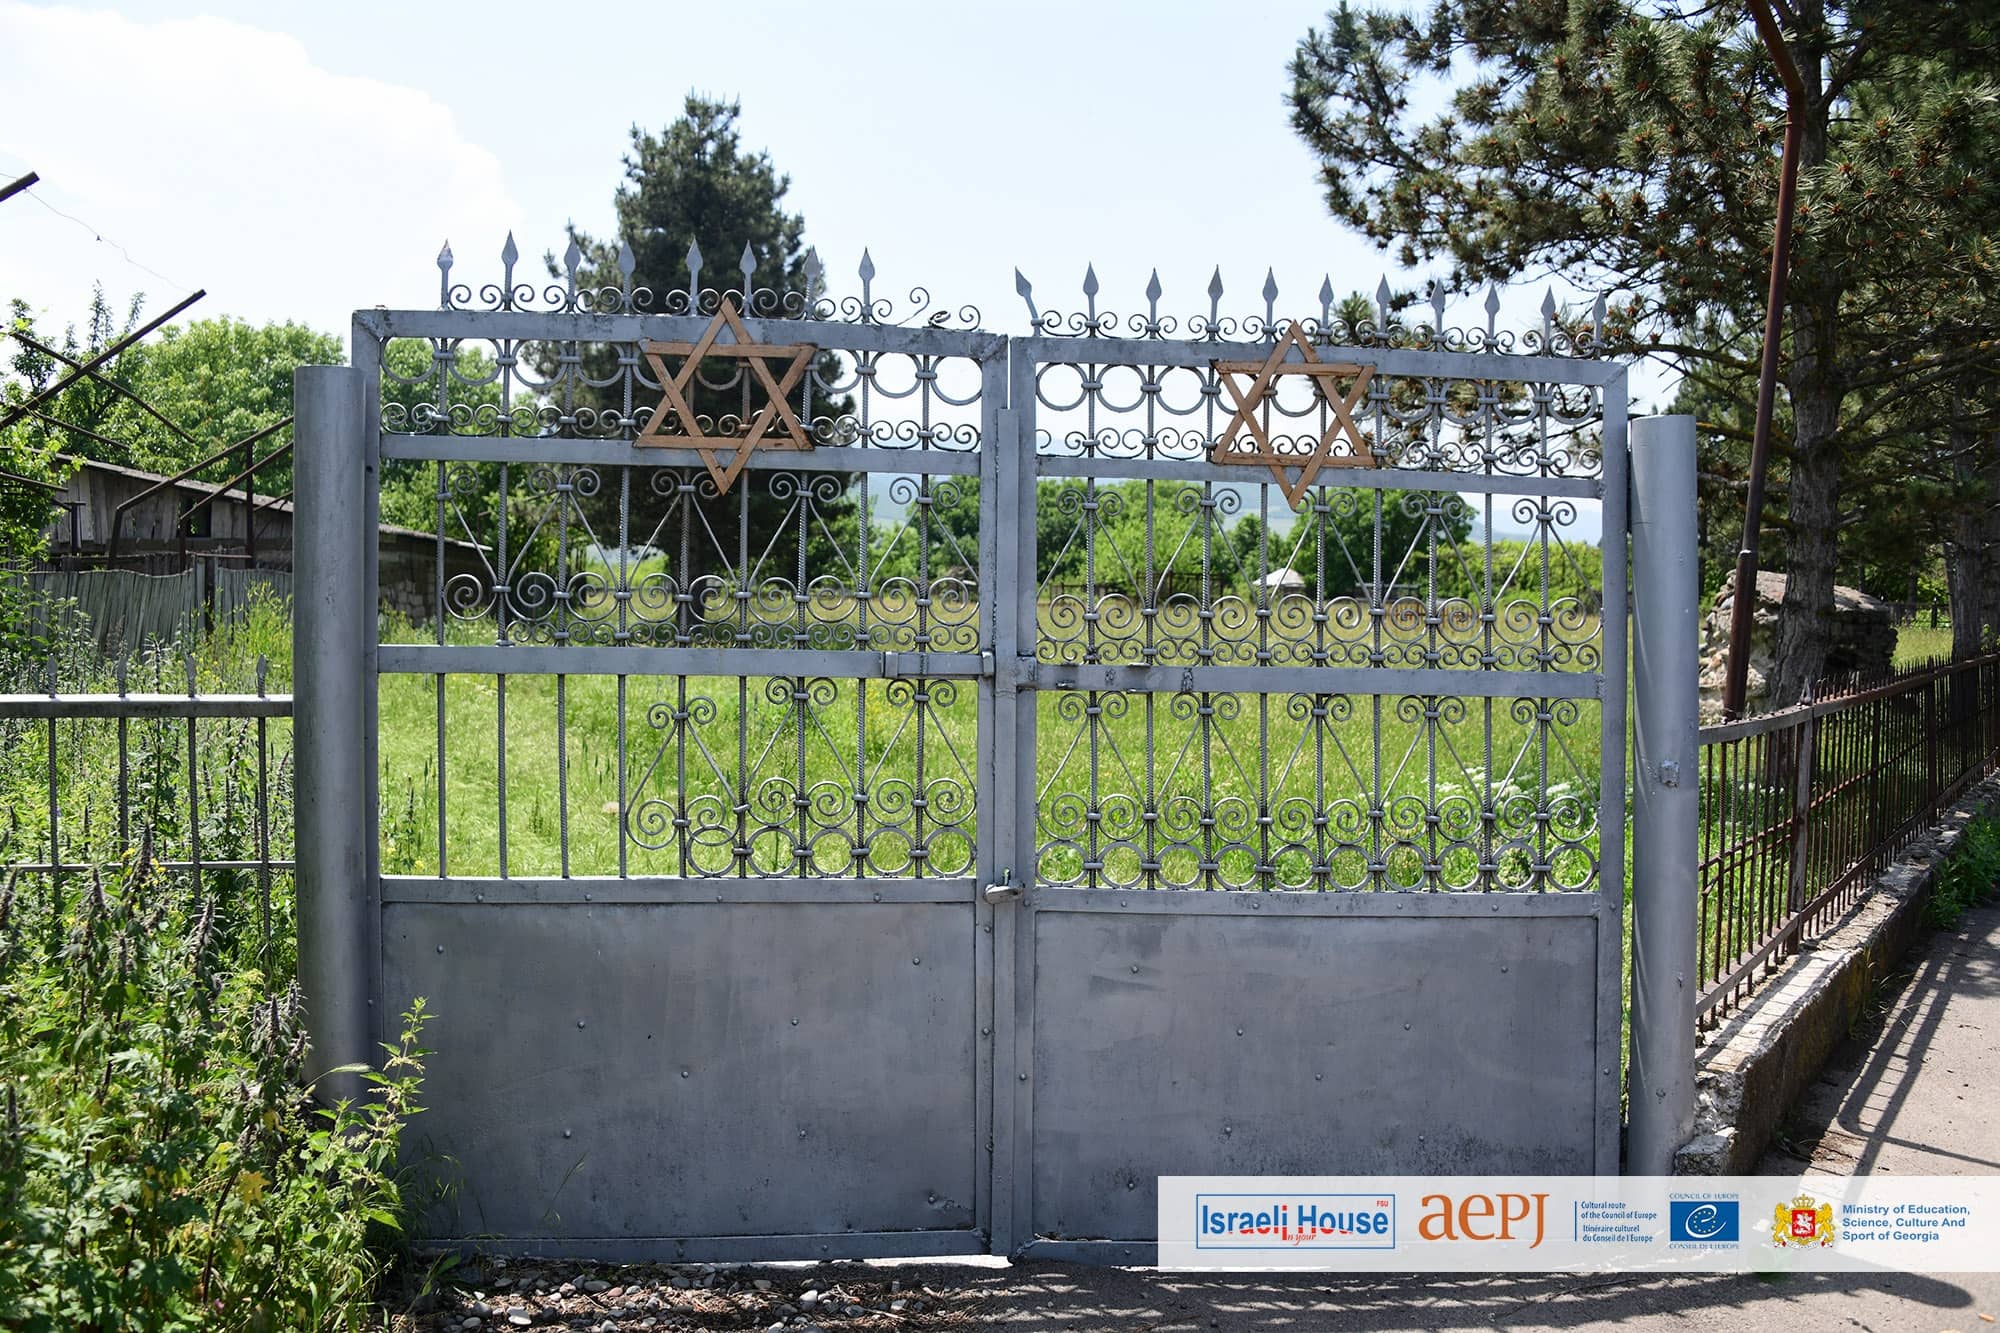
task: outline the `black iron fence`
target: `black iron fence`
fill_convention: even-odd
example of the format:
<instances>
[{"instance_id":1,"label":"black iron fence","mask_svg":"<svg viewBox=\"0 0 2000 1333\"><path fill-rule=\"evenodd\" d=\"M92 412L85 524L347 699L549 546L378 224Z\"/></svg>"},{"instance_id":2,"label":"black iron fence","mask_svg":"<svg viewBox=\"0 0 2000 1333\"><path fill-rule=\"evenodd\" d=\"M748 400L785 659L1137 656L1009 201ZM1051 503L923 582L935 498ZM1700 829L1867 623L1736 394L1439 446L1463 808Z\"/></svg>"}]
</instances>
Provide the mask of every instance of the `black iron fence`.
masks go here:
<instances>
[{"instance_id":1,"label":"black iron fence","mask_svg":"<svg viewBox=\"0 0 2000 1333\"><path fill-rule=\"evenodd\" d=\"M2000 761L2000 653L1920 668L1878 682L1846 685L1808 704L1702 729L1698 1013L1705 1025L1718 1019L1775 965L1842 916L1869 883L1967 787Z\"/></svg>"}]
</instances>

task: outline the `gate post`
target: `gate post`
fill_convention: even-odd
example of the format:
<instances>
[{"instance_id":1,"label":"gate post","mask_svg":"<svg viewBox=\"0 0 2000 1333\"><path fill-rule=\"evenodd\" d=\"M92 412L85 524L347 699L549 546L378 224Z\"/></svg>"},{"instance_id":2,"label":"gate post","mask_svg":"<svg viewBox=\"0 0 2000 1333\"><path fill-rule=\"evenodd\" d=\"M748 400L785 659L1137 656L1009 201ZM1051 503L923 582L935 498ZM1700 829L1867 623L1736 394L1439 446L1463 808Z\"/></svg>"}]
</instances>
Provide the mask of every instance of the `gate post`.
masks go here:
<instances>
[{"instance_id":1,"label":"gate post","mask_svg":"<svg viewBox=\"0 0 2000 1333\"><path fill-rule=\"evenodd\" d=\"M368 571L374 535L366 519L365 374L350 367L312 366L294 370L294 758L298 969L310 1042L308 1078L345 1065L373 1062L369 1013L368 857L366 742L370 597ZM324 1079L317 1089L323 1101L358 1100L365 1085L352 1073Z\"/></svg>"},{"instance_id":2,"label":"gate post","mask_svg":"<svg viewBox=\"0 0 2000 1333\"><path fill-rule=\"evenodd\" d=\"M1675 414L1636 420L1631 428L1631 504L1635 733L1633 813L1633 948L1627 1169L1629 1174L1670 1175L1675 1150L1690 1137L1693 1125L1699 822L1696 472L1695 417Z\"/></svg>"}]
</instances>

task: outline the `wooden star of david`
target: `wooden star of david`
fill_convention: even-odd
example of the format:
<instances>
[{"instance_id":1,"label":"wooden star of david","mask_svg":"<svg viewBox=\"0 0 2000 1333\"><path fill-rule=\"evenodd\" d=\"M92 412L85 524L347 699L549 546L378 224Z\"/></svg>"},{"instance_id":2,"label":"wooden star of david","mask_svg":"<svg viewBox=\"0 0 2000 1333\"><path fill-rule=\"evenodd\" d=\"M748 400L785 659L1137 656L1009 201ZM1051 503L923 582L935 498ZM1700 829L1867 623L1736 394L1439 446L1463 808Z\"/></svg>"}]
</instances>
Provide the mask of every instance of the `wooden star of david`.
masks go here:
<instances>
[{"instance_id":1,"label":"wooden star of david","mask_svg":"<svg viewBox=\"0 0 2000 1333\"><path fill-rule=\"evenodd\" d=\"M745 328L733 299L725 297L714 319L695 342L646 342L642 351L663 389L663 398L634 445L652 447L691 447L701 455L721 494L726 494L744 469L751 453L757 449L810 450L813 446L809 434L788 400L818 348L809 344L777 345L756 342ZM703 360L709 356L742 358L755 382L762 387L766 401L740 437L703 435L688 396ZM682 357L678 372L667 370L666 357ZM781 374L773 375L772 363L782 364ZM733 341L719 341L726 330Z\"/></svg>"},{"instance_id":2,"label":"wooden star of david","mask_svg":"<svg viewBox=\"0 0 2000 1333\"><path fill-rule=\"evenodd\" d=\"M1380 466L1352 415L1364 398L1375 368L1367 365L1321 362L1297 321L1293 321L1264 361L1213 361L1212 365L1235 404L1235 414L1210 451L1210 461L1221 464L1260 464L1268 467L1289 502L1296 506L1324 468ZM1259 409L1267 404L1278 378L1297 374L1313 377L1332 417L1311 452L1280 452ZM1237 448L1238 438L1247 431L1256 448ZM1338 381L1351 376L1355 381L1345 395L1339 391ZM1351 447L1347 455L1335 451L1343 436ZM1252 376L1247 389L1237 384L1237 376ZM1302 358L1296 362L1286 359L1295 347Z\"/></svg>"}]
</instances>

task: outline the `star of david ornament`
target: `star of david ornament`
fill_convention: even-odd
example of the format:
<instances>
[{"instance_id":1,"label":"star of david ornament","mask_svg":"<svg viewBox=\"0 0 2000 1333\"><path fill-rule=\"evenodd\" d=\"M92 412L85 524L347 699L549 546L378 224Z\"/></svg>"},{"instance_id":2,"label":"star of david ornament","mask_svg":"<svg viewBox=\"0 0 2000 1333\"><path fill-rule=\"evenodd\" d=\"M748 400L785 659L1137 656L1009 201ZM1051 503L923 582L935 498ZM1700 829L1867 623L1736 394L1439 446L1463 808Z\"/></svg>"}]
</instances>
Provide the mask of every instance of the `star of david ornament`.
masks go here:
<instances>
[{"instance_id":1,"label":"star of david ornament","mask_svg":"<svg viewBox=\"0 0 2000 1333\"><path fill-rule=\"evenodd\" d=\"M692 447L702 458L721 495L728 493L744 469L752 452L762 449L807 451L813 447L810 435L789 399L819 349L811 344L778 345L758 342L748 333L732 297L725 297L715 317L694 342L646 342L642 352L662 387L662 397L644 431L633 442L638 447ZM743 359L753 383L762 389L765 402L739 437L702 434L700 422L690 403L690 393L701 364L707 356ZM668 370L668 358L680 358L679 370Z\"/></svg>"},{"instance_id":2,"label":"star of david ornament","mask_svg":"<svg viewBox=\"0 0 2000 1333\"><path fill-rule=\"evenodd\" d=\"M1321 362L1297 321L1293 321L1264 361L1212 361L1220 383L1235 404L1234 415L1209 452L1212 463L1266 466L1289 502L1296 507L1324 468L1380 466L1352 413L1364 400L1375 369L1369 365ZM1273 439L1264 411L1280 377L1311 376L1328 408L1330 420L1316 440ZM1344 393L1340 381L1353 380ZM1344 440L1348 451L1339 451Z\"/></svg>"}]
</instances>

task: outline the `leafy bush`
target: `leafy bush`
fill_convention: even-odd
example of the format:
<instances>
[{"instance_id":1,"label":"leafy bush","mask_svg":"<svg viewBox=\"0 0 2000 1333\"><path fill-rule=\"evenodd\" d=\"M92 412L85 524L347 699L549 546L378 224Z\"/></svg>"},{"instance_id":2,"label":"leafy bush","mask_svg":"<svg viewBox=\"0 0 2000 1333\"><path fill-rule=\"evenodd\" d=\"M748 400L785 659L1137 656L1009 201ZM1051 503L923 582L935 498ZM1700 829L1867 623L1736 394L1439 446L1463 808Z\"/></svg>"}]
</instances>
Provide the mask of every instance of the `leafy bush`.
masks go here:
<instances>
[{"instance_id":1,"label":"leafy bush","mask_svg":"<svg viewBox=\"0 0 2000 1333\"><path fill-rule=\"evenodd\" d=\"M12 1330L343 1330L372 1323L371 1302L399 1223L398 1139L421 1077L423 1005L414 1005L365 1102L320 1109L301 1080L305 1049L298 993L269 944L258 903L225 875L202 882L153 867L149 834L131 862L83 887L42 876L10 878L0 898L0 1266L0 1328Z\"/></svg>"},{"instance_id":2,"label":"leafy bush","mask_svg":"<svg viewBox=\"0 0 2000 1333\"><path fill-rule=\"evenodd\" d=\"M1954 927L1965 911L1991 896L2000 885L2000 819L1983 814L1971 822L1958 846L1940 868L1924 913L1924 921L1930 926L1947 929Z\"/></svg>"}]
</instances>

